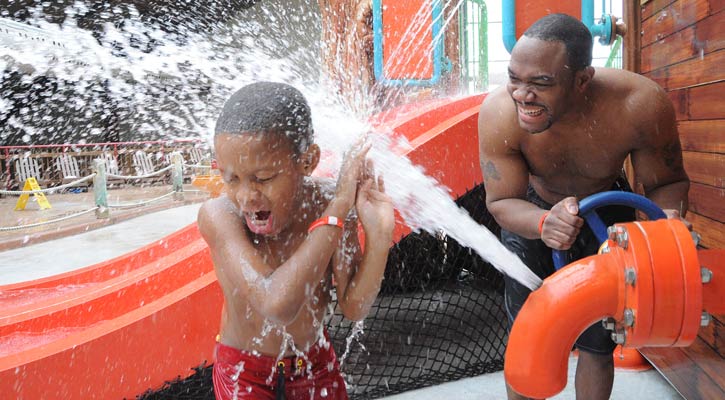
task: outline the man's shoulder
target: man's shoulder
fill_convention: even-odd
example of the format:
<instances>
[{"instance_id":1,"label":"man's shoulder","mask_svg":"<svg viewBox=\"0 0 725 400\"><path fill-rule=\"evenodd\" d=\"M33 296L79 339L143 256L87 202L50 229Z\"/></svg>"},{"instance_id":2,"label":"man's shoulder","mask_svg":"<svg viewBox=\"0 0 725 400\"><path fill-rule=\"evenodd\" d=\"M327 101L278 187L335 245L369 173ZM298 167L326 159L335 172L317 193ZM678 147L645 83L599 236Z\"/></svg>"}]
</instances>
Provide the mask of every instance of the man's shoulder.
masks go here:
<instances>
[{"instance_id":1,"label":"man's shoulder","mask_svg":"<svg viewBox=\"0 0 725 400\"><path fill-rule=\"evenodd\" d=\"M663 88L653 80L639 74L624 70L605 68L598 68L595 77L598 83L596 97L600 106L610 110L618 116L619 120L634 123L655 118L669 99Z\"/></svg>"},{"instance_id":2,"label":"man's shoulder","mask_svg":"<svg viewBox=\"0 0 725 400\"><path fill-rule=\"evenodd\" d=\"M608 68L597 68L595 77L599 78L603 88L609 92L612 96L621 100L634 101L652 101L652 99L661 97L664 93L664 89L654 81L649 78L639 74L625 70Z\"/></svg>"},{"instance_id":3,"label":"man's shoulder","mask_svg":"<svg viewBox=\"0 0 725 400\"><path fill-rule=\"evenodd\" d=\"M500 87L495 90L486 96L479 110L478 125L479 135L485 136L490 135L494 135L499 138L509 138L516 135L520 130L516 117L516 111L513 101L510 96L505 87Z\"/></svg>"},{"instance_id":4,"label":"man's shoulder","mask_svg":"<svg viewBox=\"0 0 725 400\"><path fill-rule=\"evenodd\" d=\"M501 86L488 93L485 97L481 105L481 111L496 110L498 111L503 106L512 101L505 87L506 86Z\"/></svg>"}]
</instances>

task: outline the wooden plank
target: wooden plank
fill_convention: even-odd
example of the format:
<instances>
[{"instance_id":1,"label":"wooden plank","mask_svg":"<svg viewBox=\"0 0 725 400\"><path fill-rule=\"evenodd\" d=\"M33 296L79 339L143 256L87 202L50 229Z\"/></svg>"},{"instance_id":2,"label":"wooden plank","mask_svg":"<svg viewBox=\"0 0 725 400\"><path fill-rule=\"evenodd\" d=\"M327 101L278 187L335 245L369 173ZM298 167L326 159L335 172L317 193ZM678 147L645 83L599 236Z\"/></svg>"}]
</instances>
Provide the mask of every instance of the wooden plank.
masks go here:
<instances>
[{"instance_id":1,"label":"wooden plank","mask_svg":"<svg viewBox=\"0 0 725 400\"><path fill-rule=\"evenodd\" d=\"M675 111L675 116L678 121L690 119L689 114L689 89L681 89L667 92L667 94L673 104Z\"/></svg>"},{"instance_id":2,"label":"wooden plank","mask_svg":"<svg viewBox=\"0 0 725 400\"><path fill-rule=\"evenodd\" d=\"M642 72L646 72L690 59L699 54L699 50L695 50L693 45L695 37L695 26L693 25L653 43L643 47L641 51L641 66Z\"/></svg>"},{"instance_id":3,"label":"wooden plank","mask_svg":"<svg viewBox=\"0 0 725 400\"><path fill-rule=\"evenodd\" d=\"M723 319L725 319L725 315L713 315L711 323L708 326L699 328L698 335L702 341L708 345L711 349L721 357L725 357L725 324L723 324Z\"/></svg>"},{"instance_id":4,"label":"wooden plank","mask_svg":"<svg viewBox=\"0 0 725 400\"><path fill-rule=\"evenodd\" d=\"M713 249L720 249L725 248L725 223L720 222L715 220L698 214L691 211L687 213L686 218L693 226L693 230L701 235L701 240L700 245L706 248Z\"/></svg>"},{"instance_id":5,"label":"wooden plank","mask_svg":"<svg viewBox=\"0 0 725 400\"><path fill-rule=\"evenodd\" d=\"M678 121L678 129L683 150L686 151L712 152L717 153L725 153L725 119L720 119L716 120Z\"/></svg>"},{"instance_id":6,"label":"wooden plank","mask_svg":"<svg viewBox=\"0 0 725 400\"><path fill-rule=\"evenodd\" d=\"M691 183L688 197L689 201L689 210L701 215L720 222L725 222L725 190L722 189L696 183Z\"/></svg>"},{"instance_id":7,"label":"wooden plank","mask_svg":"<svg viewBox=\"0 0 725 400\"><path fill-rule=\"evenodd\" d=\"M695 26L695 40L697 42L692 45L695 47L701 47L705 54L721 49L725 48L725 37L722 26L725 24L725 12L722 10L716 13L715 13L701 21Z\"/></svg>"},{"instance_id":8,"label":"wooden plank","mask_svg":"<svg viewBox=\"0 0 725 400\"><path fill-rule=\"evenodd\" d=\"M655 81L667 90L673 90L695 86L720 81L725 79L725 68L721 68L725 63L725 50L718 50L702 57L698 57L664 68L652 71L644 75Z\"/></svg>"},{"instance_id":9,"label":"wooden plank","mask_svg":"<svg viewBox=\"0 0 725 400\"><path fill-rule=\"evenodd\" d=\"M642 8L642 19L643 21L649 18L659 11L675 2L677 0L651 0L646 3ZM631 3L636 3L635 1Z\"/></svg>"},{"instance_id":10,"label":"wooden plank","mask_svg":"<svg viewBox=\"0 0 725 400\"><path fill-rule=\"evenodd\" d=\"M708 374L712 363L722 365L722 359L714 351L706 352L707 345L694 348L644 348L639 350L647 359L676 389L685 399L725 399L725 388L719 385L717 380ZM716 368L716 377L725 372L725 368Z\"/></svg>"},{"instance_id":11,"label":"wooden plank","mask_svg":"<svg viewBox=\"0 0 725 400\"><path fill-rule=\"evenodd\" d=\"M711 186L720 189L725 188L725 154L683 151L683 156L684 166L692 182Z\"/></svg>"},{"instance_id":12,"label":"wooden plank","mask_svg":"<svg viewBox=\"0 0 725 400\"><path fill-rule=\"evenodd\" d=\"M642 47L646 46L656 41L660 40L685 28L696 23L706 17L710 14L709 0L690 0L676 2L658 12L650 18L643 22L642 27Z\"/></svg>"},{"instance_id":13,"label":"wooden plank","mask_svg":"<svg viewBox=\"0 0 725 400\"><path fill-rule=\"evenodd\" d=\"M723 105L723 94L725 90L725 80L711 84L695 87L689 89L689 104L688 108L690 119L696 120L707 119L721 119L725 118L725 108ZM725 70L721 64L718 68Z\"/></svg>"},{"instance_id":14,"label":"wooden plank","mask_svg":"<svg viewBox=\"0 0 725 400\"><path fill-rule=\"evenodd\" d=\"M688 355L722 390L725 390L725 359L722 354L716 351L704 341L702 337L698 336L698 338L688 347L684 349ZM721 332L717 332L725 334L725 330Z\"/></svg>"},{"instance_id":15,"label":"wooden plank","mask_svg":"<svg viewBox=\"0 0 725 400\"><path fill-rule=\"evenodd\" d=\"M623 51L623 66L626 70L637 73L641 73L641 68L640 64L641 58L639 52L641 45L641 35L637 34L629 34L624 36ZM634 1L630 2L625 1L623 7L623 13L624 21L630 32L640 32L641 28L642 18L641 20L642 7Z\"/></svg>"},{"instance_id":16,"label":"wooden plank","mask_svg":"<svg viewBox=\"0 0 725 400\"><path fill-rule=\"evenodd\" d=\"M725 36L721 32L721 27L725 22L725 11L707 17L695 24L655 42L643 47L641 51L641 71L646 72L697 57L703 57L712 52L725 48Z\"/></svg>"}]
</instances>

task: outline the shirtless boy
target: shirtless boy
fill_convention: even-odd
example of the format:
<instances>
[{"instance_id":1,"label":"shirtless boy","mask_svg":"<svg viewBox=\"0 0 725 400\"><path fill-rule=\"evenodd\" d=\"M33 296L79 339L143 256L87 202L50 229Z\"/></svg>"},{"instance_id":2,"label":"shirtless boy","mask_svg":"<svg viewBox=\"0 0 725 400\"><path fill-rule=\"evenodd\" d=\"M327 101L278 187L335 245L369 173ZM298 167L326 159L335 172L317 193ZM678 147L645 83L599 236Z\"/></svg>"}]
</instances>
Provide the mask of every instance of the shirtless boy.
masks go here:
<instances>
[{"instance_id":1,"label":"shirtless boy","mask_svg":"<svg viewBox=\"0 0 725 400\"><path fill-rule=\"evenodd\" d=\"M216 399L246 398L255 399L308 399L313 398L347 399L345 384L340 374L338 362L324 330L324 319L331 301L333 282L339 307L346 318L359 321L366 316L379 291L392 237L394 218L392 202L384 192L382 177L375 178L371 162L366 159L367 147L357 145L345 158L336 184L310 177L319 161L320 149L314 142L310 110L302 94L290 85L261 82L248 85L233 94L225 104L216 124L214 143L219 168L226 185L226 195L208 201L201 207L198 218L200 232L209 245L216 272L225 300L213 374ZM367 237L364 254L358 242L357 226L359 220Z\"/></svg>"},{"instance_id":2,"label":"shirtless boy","mask_svg":"<svg viewBox=\"0 0 725 400\"><path fill-rule=\"evenodd\" d=\"M508 84L487 96L482 105L479 116L480 161L487 195L486 205L503 229L501 240L543 279L554 272L550 249L567 250L577 258L594 254L599 244L578 215L578 200L599 192L611 190L628 190L626 179L621 179L625 157L630 156L638 182L642 184L646 196L664 209L669 218L677 218L686 211L689 180L683 168L681 149L672 105L663 89L647 78L629 71L591 67L592 38L587 28L577 19L561 14L544 16L531 26L518 41L511 54ZM575 385L578 399L609 399L613 380L613 351L616 345L598 322L585 331L577 341L579 353ZM506 278L505 306L512 322L530 291L511 279ZM617 209L603 209L599 214L607 224L633 219L633 213ZM522 398L509 388L509 399Z\"/></svg>"}]
</instances>

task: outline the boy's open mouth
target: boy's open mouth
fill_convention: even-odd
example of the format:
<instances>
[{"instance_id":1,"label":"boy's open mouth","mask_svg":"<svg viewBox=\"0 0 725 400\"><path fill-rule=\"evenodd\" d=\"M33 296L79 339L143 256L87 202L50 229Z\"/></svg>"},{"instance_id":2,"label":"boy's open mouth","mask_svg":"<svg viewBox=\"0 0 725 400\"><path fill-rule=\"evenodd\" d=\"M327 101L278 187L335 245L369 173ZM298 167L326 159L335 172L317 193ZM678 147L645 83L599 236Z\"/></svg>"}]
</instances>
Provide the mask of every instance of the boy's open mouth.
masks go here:
<instances>
[{"instance_id":1,"label":"boy's open mouth","mask_svg":"<svg viewBox=\"0 0 725 400\"><path fill-rule=\"evenodd\" d=\"M253 232L257 234L265 235L270 233L272 228L272 220L271 211L254 211L250 212L243 212L247 223L248 228Z\"/></svg>"}]
</instances>

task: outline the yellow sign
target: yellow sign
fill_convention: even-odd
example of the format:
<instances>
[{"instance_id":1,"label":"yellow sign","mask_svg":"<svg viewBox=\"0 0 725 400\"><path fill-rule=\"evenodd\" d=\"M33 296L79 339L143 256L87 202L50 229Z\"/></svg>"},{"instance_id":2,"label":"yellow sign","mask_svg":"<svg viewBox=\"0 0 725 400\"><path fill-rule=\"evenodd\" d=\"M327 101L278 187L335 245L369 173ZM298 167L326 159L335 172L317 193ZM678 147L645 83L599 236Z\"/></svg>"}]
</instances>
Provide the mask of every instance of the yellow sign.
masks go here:
<instances>
[{"instance_id":1,"label":"yellow sign","mask_svg":"<svg viewBox=\"0 0 725 400\"><path fill-rule=\"evenodd\" d=\"M38 191L33 194L41 210L46 209L50 209L51 206L43 192L39 192L40 188L37 181L34 177L29 177L25 182L22 191ZM24 210L26 206L27 202L29 198L29 193L23 193L18 200L15 207L15 210Z\"/></svg>"}]
</instances>

